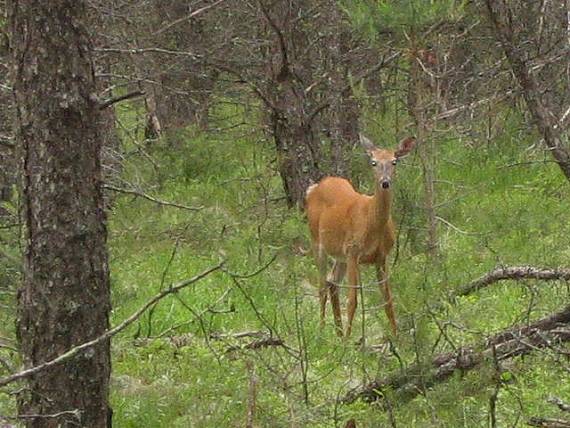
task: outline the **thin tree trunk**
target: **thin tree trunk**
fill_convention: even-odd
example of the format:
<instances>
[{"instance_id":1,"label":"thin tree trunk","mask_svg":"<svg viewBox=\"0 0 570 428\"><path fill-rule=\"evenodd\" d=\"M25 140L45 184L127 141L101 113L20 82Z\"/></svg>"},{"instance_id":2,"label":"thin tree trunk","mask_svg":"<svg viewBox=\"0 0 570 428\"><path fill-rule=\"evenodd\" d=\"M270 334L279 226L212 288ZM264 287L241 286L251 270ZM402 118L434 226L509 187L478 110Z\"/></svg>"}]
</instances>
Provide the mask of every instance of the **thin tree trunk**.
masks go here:
<instances>
[{"instance_id":1,"label":"thin tree trunk","mask_svg":"<svg viewBox=\"0 0 570 428\"><path fill-rule=\"evenodd\" d=\"M330 5L331 36L328 50L322 49L329 52L329 61L328 65L330 69L332 86L329 90L333 93L330 109L326 114L329 124L331 144L331 162L330 171L335 175L351 179L351 165L352 149L359 139L358 132L358 122L360 111L358 102L354 96L349 80L348 57L350 49L351 36L347 23L343 22L342 12L336 1Z\"/></svg>"},{"instance_id":2,"label":"thin tree trunk","mask_svg":"<svg viewBox=\"0 0 570 428\"><path fill-rule=\"evenodd\" d=\"M427 236L426 246L428 255L432 260L436 259L438 247L437 240L437 223L435 206L436 194L436 158L434 142L428 134L428 127L426 119L426 108L428 88L420 65L417 58L413 56L410 68L410 79L408 99L408 107L416 125L417 129L417 138L420 143L418 147L418 151L421 163L424 186L424 208L426 216Z\"/></svg>"},{"instance_id":3,"label":"thin tree trunk","mask_svg":"<svg viewBox=\"0 0 570 428\"><path fill-rule=\"evenodd\" d=\"M564 126L556 116L554 109L548 104L546 96L535 76L530 70L529 62L524 55L524 51L515 45L512 25L512 18L507 3L501 0L486 0L487 7L495 33L502 46L516 78L523 91L523 97L537 127L544 140L544 142L567 179L570 180L570 147L566 146L562 140L562 130Z\"/></svg>"},{"instance_id":4,"label":"thin tree trunk","mask_svg":"<svg viewBox=\"0 0 570 428\"><path fill-rule=\"evenodd\" d=\"M21 151L22 192L24 201L22 216L26 225L26 249L24 259L24 282L18 294L18 337L25 367L36 366L61 354L72 347L97 337L107 330L110 307L109 275L106 247L106 230L101 183L100 151L103 139L99 127L101 120L95 97L96 90L89 38L85 26L87 13L85 2L80 0L11 0L9 6L14 68L14 91L17 117L16 138ZM110 343L105 341L70 361L41 372L30 378L25 392L19 396L19 415L39 415L25 420L28 427L109 427L112 413L108 401L110 366ZM41 415L61 415L47 418Z\"/></svg>"}]
</instances>

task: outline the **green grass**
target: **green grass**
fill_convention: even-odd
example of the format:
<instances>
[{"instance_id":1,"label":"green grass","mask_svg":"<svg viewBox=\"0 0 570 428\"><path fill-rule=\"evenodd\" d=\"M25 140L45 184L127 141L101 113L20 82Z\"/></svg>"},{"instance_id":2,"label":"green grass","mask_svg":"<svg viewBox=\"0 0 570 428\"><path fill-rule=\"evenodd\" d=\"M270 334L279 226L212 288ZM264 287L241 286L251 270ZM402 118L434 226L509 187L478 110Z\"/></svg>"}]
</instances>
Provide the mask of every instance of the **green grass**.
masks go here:
<instances>
[{"instance_id":1,"label":"green grass","mask_svg":"<svg viewBox=\"0 0 570 428\"><path fill-rule=\"evenodd\" d=\"M316 274L311 256L299 254L298 247L310 248L303 216L286 208L279 177L274 170L274 148L256 131L205 135L188 128L146 148L156 165L134 152L124 165L124 177L158 198L204 208L196 212L161 206L131 196L116 195L109 226L113 302L112 325L121 322L165 286L191 277L225 258L227 270L247 275L275 258L274 262L258 274L234 283L229 275L220 271L157 304L150 320L147 315L113 340L112 401L115 427L244 427L251 376L257 379L256 425L266 427L317 427L343 426L345 419L354 417L362 428L388 425L388 415L377 406L360 403L341 405L336 399L363 381L399 370L399 363L390 352L363 352L355 344L363 328L359 306L352 339L344 343L335 336L329 311L325 330L319 329L318 304L311 281ZM428 261L425 254L425 227L419 159L413 154L398 169L394 217L399 224L397 261L390 266L401 332L394 345L405 364L429 360L431 353L451 351L451 345L442 339L433 350L439 332L425 305L442 302L451 290L501 264L549 266L570 265L570 188L556 166L539 147L531 148L532 136L521 134L516 116L507 125L505 133L489 144L473 143L448 134L437 142L438 161L437 214L450 224L438 223L440 252L436 264ZM566 284L531 281L519 282L506 281L459 300L436 314L455 346L480 342L485 336L524 321L531 305L532 320L558 309L570 296ZM488 401L493 391L492 367L457 376L405 405L394 404L394 417L399 426L488 427ZM497 414L500 426L523 426L527 417L556 415L556 409L544 400L549 394L570 398L570 384L560 382L567 375L568 363L547 351L505 362L511 380L499 392ZM364 272L367 344L383 343L388 327L370 269ZM215 335L270 329L288 345L257 350L227 350L252 339L214 339ZM136 118L129 109L122 119L132 127ZM1 397L0 410L8 412L11 402ZM366 171L360 171L365 189L370 185ZM363 168L359 150L354 153L356 166ZM214 115L231 116L232 111L217 111Z\"/></svg>"}]
</instances>

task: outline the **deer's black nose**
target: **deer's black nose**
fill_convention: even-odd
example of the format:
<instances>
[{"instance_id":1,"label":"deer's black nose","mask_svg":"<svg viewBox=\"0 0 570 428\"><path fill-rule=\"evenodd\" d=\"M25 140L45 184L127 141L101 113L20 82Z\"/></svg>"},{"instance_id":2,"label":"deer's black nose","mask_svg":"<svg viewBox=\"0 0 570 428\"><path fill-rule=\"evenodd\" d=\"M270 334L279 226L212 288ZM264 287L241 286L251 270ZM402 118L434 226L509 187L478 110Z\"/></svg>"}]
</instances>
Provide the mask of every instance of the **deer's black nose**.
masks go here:
<instances>
[{"instance_id":1,"label":"deer's black nose","mask_svg":"<svg viewBox=\"0 0 570 428\"><path fill-rule=\"evenodd\" d=\"M390 182L388 181L383 181L381 184L383 189L388 189L390 186Z\"/></svg>"}]
</instances>

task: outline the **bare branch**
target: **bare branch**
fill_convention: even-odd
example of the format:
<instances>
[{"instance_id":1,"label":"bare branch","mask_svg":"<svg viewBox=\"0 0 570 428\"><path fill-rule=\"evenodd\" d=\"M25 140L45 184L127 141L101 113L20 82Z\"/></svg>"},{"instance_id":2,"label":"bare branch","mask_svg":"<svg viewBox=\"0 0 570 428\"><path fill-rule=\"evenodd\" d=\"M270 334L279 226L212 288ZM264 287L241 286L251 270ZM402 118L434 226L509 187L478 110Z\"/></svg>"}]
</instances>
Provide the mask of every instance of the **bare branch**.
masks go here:
<instances>
[{"instance_id":1,"label":"bare branch","mask_svg":"<svg viewBox=\"0 0 570 428\"><path fill-rule=\"evenodd\" d=\"M165 201L161 200L142 192L135 190L121 188L108 184L102 185L106 189L114 191L119 193L130 194L141 197L148 200L160 205L169 206L192 211L198 211L204 208L203 206L197 207L193 207L184 205L177 203Z\"/></svg>"},{"instance_id":2,"label":"bare branch","mask_svg":"<svg viewBox=\"0 0 570 428\"><path fill-rule=\"evenodd\" d=\"M99 110L103 110L107 108L112 105L122 101L145 95L144 91L137 90L137 91L130 92L126 94L112 98L108 100L101 102L99 106Z\"/></svg>"},{"instance_id":3,"label":"bare branch","mask_svg":"<svg viewBox=\"0 0 570 428\"><path fill-rule=\"evenodd\" d=\"M41 364L0 379L0 387L31 376L39 372L68 360L78 355L79 353L113 337L123 330L139 318L151 307L167 296L175 293L202 279L212 273L222 268L224 263L223 261L218 264L189 279L173 284L168 288L157 294L125 320L115 327L109 330L102 335L90 341L74 347L57 357L53 359Z\"/></svg>"},{"instance_id":4,"label":"bare branch","mask_svg":"<svg viewBox=\"0 0 570 428\"><path fill-rule=\"evenodd\" d=\"M169 55L191 57L189 58L198 59L202 56L192 52L186 51L178 51L160 48L152 47L150 48L132 48L128 49L118 48L97 48L93 49L95 52L108 53L140 54L152 53L157 54L165 54Z\"/></svg>"},{"instance_id":5,"label":"bare branch","mask_svg":"<svg viewBox=\"0 0 570 428\"><path fill-rule=\"evenodd\" d=\"M203 7L194 11L188 15L181 18L175 20L159 30L153 33L153 37L154 36L158 35L168 30L174 26L182 22L186 21L195 17L225 1L226 0L219 0L211 4Z\"/></svg>"},{"instance_id":6,"label":"bare branch","mask_svg":"<svg viewBox=\"0 0 570 428\"><path fill-rule=\"evenodd\" d=\"M565 268L553 269L543 269L530 266L513 266L509 267L499 267L477 279L460 287L453 295L453 297L458 297L467 295L477 291L499 281L506 280L521 280L526 279L549 280L570 280L570 269Z\"/></svg>"},{"instance_id":7,"label":"bare branch","mask_svg":"<svg viewBox=\"0 0 570 428\"><path fill-rule=\"evenodd\" d=\"M378 71L396 59L401 55L401 52L396 52L386 58L383 58L379 63L367 70L337 91L340 93L344 92L368 77L372 74ZM327 108L330 107L333 97L329 97L328 99L316 107L309 115L308 123L310 123L314 120L317 115Z\"/></svg>"}]
</instances>

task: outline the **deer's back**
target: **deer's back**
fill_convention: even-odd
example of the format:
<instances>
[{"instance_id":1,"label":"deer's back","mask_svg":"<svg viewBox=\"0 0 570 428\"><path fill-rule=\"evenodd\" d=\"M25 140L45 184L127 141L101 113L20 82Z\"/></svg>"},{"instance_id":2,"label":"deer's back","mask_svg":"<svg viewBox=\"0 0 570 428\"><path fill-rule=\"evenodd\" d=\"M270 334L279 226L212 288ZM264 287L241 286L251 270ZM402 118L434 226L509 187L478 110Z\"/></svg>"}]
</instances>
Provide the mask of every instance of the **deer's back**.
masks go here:
<instances>
[{"instance_id":1,"label":"deer's back","mask_svg":"<svg viewBox=\"0 0 570 428\"><path fill-rule=\"evenodd\" d=\"M309 226L313 242L323 246L329 255L340 257L344 256L344 245L348 240L354 229L354 222L363 221L365 208L370 198L355 191L352 185L345 179L337 177L327 177L308 189L306 199L306 209Z\"/></svg>"}]
</instances>

